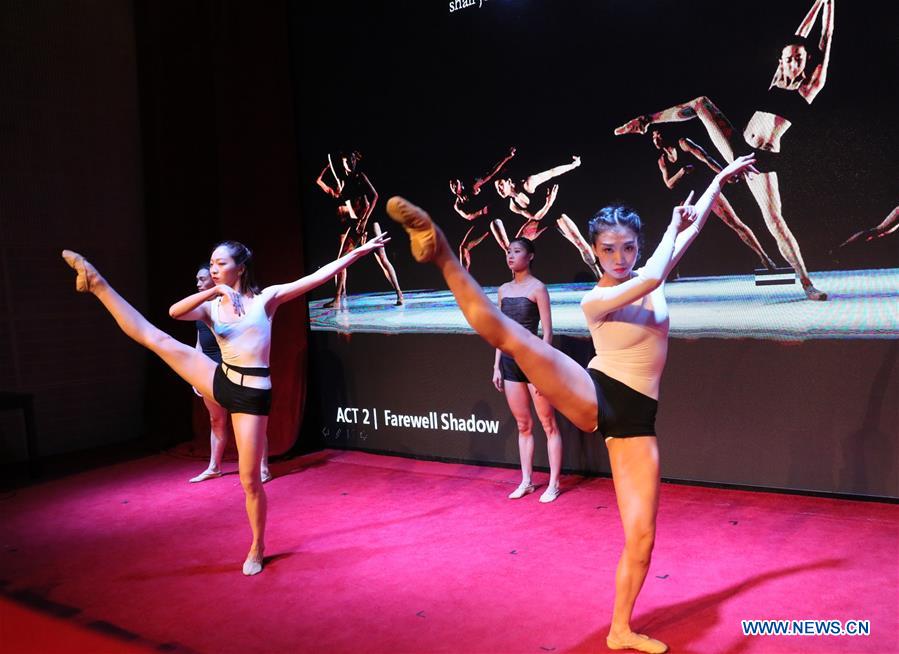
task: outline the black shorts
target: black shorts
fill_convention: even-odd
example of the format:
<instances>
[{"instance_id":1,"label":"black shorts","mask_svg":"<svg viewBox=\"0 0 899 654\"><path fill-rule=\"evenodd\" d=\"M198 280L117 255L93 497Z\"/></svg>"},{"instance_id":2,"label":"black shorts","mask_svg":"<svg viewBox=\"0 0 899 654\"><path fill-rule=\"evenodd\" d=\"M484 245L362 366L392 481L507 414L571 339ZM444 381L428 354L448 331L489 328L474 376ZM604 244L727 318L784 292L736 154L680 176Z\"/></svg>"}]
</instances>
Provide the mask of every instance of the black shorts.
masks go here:
<instances>
[{"instance_id":1,"label":"black shorts","mask_svg":"<svg viewBox=\"0 0 899 654\"><path fill-rule=\"evenodd\" d=\"M230 380L223 370L220 364L216 369L213 381L213 395L216 402L231 413L241 413L266 416L270 413L272 397L271 389L259 389L240 385Z\"/></svg>"},{"instance_id":2,"label":"black shorts","mask_svg":"<svg viewBox=\"0 0 899 654\"><path fill-rule=\"evenodd\" d=\"M527 377L519 367L513 358L504 354L501 354L500 361L500 368L503 380L524 383L530 383Z\"/></svg>"},{"instance_id":3,"label":"black shorts","mask_svg":"<svg viewBox=\"0 0 899 654\"><path fill-rule=\"evenodd\" d=\"M655 424L658 402L621 382L595 369L589 368L587 370L593 381L596 390L598 411L597 424L600 435L605 438L614 437L655 436Z\"/></svg>"}]
</instances>

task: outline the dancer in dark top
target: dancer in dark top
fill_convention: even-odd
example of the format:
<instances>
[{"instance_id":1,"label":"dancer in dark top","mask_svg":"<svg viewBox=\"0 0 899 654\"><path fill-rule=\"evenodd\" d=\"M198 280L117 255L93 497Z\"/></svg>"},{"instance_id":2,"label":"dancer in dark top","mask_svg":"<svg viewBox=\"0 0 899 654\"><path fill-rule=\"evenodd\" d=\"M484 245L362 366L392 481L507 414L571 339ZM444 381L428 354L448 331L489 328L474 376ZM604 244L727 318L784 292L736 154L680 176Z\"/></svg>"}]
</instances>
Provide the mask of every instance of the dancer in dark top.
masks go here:
<instances>
[{"instance_id":1,"label":"dancer in dark top","mask_svg":"<svg viewBox=\"0 0 899 654\"><path fill-rule=\"evenodd\" d=\"M511 357L497 349L494 363L493 382L499 391L504 393L518 428L518 439L522 478L520 485L508 496L515 500L537 489L532 480L534 445L531 399L547 438L547 450L550 469L550 477L546 490L542 493L539 502L550 503L558 497L562 452L562 442L552 406L528 379ZM498 302L502 313L524 326L530 333L537 335L538 325L542 323L544 343L552 344L552 324L550 298L545 285L531 273L530 266L535 254L534 246L530 240L519 236L510 242L507 255L507 263L513 274L513 279L498 288Z\"/></svg>"}]
</instances>

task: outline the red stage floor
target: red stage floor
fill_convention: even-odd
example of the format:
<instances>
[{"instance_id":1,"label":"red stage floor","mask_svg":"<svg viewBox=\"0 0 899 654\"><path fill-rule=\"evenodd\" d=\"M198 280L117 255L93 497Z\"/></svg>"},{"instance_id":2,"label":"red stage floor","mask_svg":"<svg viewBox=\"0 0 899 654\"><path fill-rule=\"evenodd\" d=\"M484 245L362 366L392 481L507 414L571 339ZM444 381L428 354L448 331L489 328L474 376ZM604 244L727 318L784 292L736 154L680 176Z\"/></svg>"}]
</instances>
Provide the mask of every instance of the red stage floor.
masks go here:
<instances>
[{"instance_id":1,"label":"red stage floor","mask_svg":"<svg viewBox=\"0 0 899 654\"><path fill-rule=\"evenodd\" d=\"M244 578L239 571L250 537L236 473L194 486L186 482L204 463L156 455L21 489L0 499L0 610L0 652L383 652L522 653L603 652L612 599L612 578L622 538L610 480L564 476L562 496L553 504L541 505L534 494L513 502L504 498L519 480L513 470L414 461L352 452L327 451L275 465L276 479L266 486L270 504L266 570L258 577ZM655 558L637 608L634 626L669 643L673 652L781 653L794 652L898 652L899 643L899 505L663 485ZM869 636L742 636L741 619L870 620Z\"/></svg>"}]
</instances>

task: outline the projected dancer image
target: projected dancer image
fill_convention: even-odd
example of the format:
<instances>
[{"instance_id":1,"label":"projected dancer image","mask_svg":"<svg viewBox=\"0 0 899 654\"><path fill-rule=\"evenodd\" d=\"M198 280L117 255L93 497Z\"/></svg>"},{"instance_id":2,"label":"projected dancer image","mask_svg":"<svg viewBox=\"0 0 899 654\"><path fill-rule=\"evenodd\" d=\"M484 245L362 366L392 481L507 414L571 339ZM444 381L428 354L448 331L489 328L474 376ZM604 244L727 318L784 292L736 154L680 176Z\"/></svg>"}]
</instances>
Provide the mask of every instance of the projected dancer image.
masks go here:
<instances>
[{"instance_id":1,"label":"projected dancer image","mask_svg":"<svg viewBox=\"0 0 899 654\"><path fill-rule=\"evenodd\" d=\"M667 651L665 643L631 631L631 618L635 602L648 570L654 541L659 490L659 461L654 425L660 378L667 354L668 318L663 283L688 246L695 240L724 184L737 175L754 171L752 155L738 158L719 173L694 207L687 201L673 210L671 221L658 246L642 268L634 269L640 251L641 221L633 211L619 206L605 208L591 221L589 237L604 275L581 302L597 352L586 369L499 311L453 254L442 232L424 211L398 196L388 200L387 213L409 233L413 256L419 261L437 265L470 326L492 346L511 356L538 391L579 429L604 436L608 449L617 501L626 540L616 573L614 607L607 644L611 649L631 649L659 653Z\"/></svg>"},{"instance_id":2,"label":"projected dancer image","mask_svg":"<svg viewBox=\"0 0 899 654\"><path fill-rule=\"evenodd\" d=\"M518 429L518 442L522 476L521 484L509 495L509 499L518 499L535 491L536 487L532 481L534 446L531 400L546 435L550 477L547 487L538 500L543 503L553 502L559 495L559 479L562 455L562 442L552 406L533 384L510 356L497 349L494 363L493 382L497 390L504 393ZM514 278L498 288L498 303L502 313L536 335L540 324L543 330L542 340L552 346L552 322L550 297L545 285L531 273L530 267L535 255L534 244L526 238L518 237L510 242L506 259Z\"/></svg>"},{"instance_id":3,"label":"projected dancer image","mask_svg":"<svg viewBox=\"0 0 899 654\"><path fill-rule=\"evenodd\" d=\"M495 180L495 188L500 197L509 199L509 210L523 217L525 221L516 233L516 237L522 237L534 241L547 229L541 222L552 207L558 195L559 185L555 184L547 190L543 205L535 210L531 203L531 197L541 185L580 166L582 159L578 156L572 156L572 163L557 166L541 173L537 173L517 182L510 177ZM557 221L558 232L576 247L585 263L598 279L599 271L590 248L574 222L563 213Z\"/></svg>"},{"instance_id":4,"label":"projected dancer image","mask_svg":"<svg viewBox=\"0 0 899 654\"><path fill-rule=\"evenodd\" d=\"M245 493L246 507L253 539L243 567L243 575L255 575L262 571L267 503L260 470L271 402L271 386L269 364L271 341L271 322L278 307L316 288L365 255L382 247L390 239L385 235L379 235L313 273L292 282L270 286L260 290L255 281L253 253L244 245L234 241L225 241L212 250L210 270L215 286L191 295L175 303L169 310L170 316L183 320L200 320L209 325L216 336L222 355L222 364L218 364L201 352L173 338L153 325L120 295L81 254L64 249L62 255L67 264L76 271L76 291L94 294L112 316L125 334L157 355L179 376L193 386L206 398L211 398L230 413L237 446L240 481Z\"/></svg>"},{"instance_id":5,"label":"projected dancer image","mask_svg":"<svg viewBox=\"0 0 899 654\"><path fill-rule=\"evenodd\" d=\"M377 192L366 174L359 169L359 162L363 156L357 151L339 155L340 173L335 167L329 154L328 162L316 180L316 184L327 194L341 202L337 207L337 216L343 231L339 238L338 258L342 257L356 247L365 243L369 237L368 222L373 212L378 199ZM404 298L394 269L382 247L375 252L375 259L396 294L396 306L404 305ZM340 308L346 305L346 293L347 271L344 269L337 274L335 298L324 306ZM382 233L378 222L373 222L373 231L376 237ZM331 183L325 182L325 177L330 172Z\"/></svg>"},{"instance_id":6,"label":"projected dancer image","mask_svg":"<svg viewBox=\"0 0 899 654\"><path fill-rule=\"evenodd\" d=\"M855 233L837 247L841 248L858 241L869 242L886 236L895 232L899 227L899 205L889 213L883 221L874 227L860 231Z\"/></svg>"},{"instance_id":7,"label":"projected dancer image","mask_svg":"<svg viewBox=\"0 0 899 654\"><path fill-rule=\"evenodd\" d=\"M468 221L475 221L481 217L486 218L490 211L490 205L486 204L477 210L472 205L474 196L479 196L482 187L490 182L498 174L515 155L516 149L511 147L508 155L495 164L491 170L483 178L476 178L468 187L459 179L451 179L448 186L455 197L453 208L461 217ZM466 269L470 269L471 259L471 251L491 233L503 252L507 250L509 241L502 223L499 219L494 219L489 225L473 224L467 231L459 247L459 257Z\"/></svg>"},{"instance_id":8,"label":"projected dancer image","mask_svg":"<svg viewBox=\"0 0 899 654\"><path fill-rule=\"evenodd\" d=\"M718 173L723 167L700 146L689 138L679 138L676 145L667 140L659 129L653 129L651 133L652 144L659 152L658 165L663 181L668 188L673 190L687 175L695 175L695 168L693 164L686 163L681 165L680 152L688 154L714 173ZM722 192L712 206L712 212L717 216L758 256L762 266L773 271L777 266L764 250L753 231L741 221L730 203Z\"/></svg>"},{"instance_id":9,"label":"projected dancer image","mask_svg":"<svg viewBox=\"0 0 899 654\"><path fill-rule=\"evenodd\" d=\"M803 116L826 82L834 25L834 0L816 0L792 38L782 48L775 75L768 90L758 101L755 111L743 130L743 139L754 151L759 160L759 168L763 173L748 181L748 185L779 250L795 271L809 300L824 301L828 295L814 287L805 266L799 247L784 218L777 171L785 162L781 154L781 140L789 128ZM635 118L614 130L615 135L639 133L643 135L652 124L679 122L699 118L719 152L729 162L734 161L735 152L747 149L737 141L734 129L728 119L708 97L702 96L688 102ZM807 39L820 13L822 24L817 47Z\"/></svg>"},{"instance_id":10,"label":"projected dancer image","mask_svg":"<svg viewBox=\"0 0 899 654\"><path fill-rule=\"evenodd\" d=\"M194 388L194 392L202 399L210 417L210 458L208 466L203 472L189 480L193 484L222 476L222 462L226 445L229 420L228 411L211 399L205 397ZM196 349L218 364L222 363L221 351L215 336L204 321L196 320L197 338ZM210 290L215 284L212 279L208 264L203 264L197 268L196 285L198 291ZM262 483L266 483L273 478L268 465L268 438L263 439L260 467L260 478Z\"/></svg>"}]
</instances>

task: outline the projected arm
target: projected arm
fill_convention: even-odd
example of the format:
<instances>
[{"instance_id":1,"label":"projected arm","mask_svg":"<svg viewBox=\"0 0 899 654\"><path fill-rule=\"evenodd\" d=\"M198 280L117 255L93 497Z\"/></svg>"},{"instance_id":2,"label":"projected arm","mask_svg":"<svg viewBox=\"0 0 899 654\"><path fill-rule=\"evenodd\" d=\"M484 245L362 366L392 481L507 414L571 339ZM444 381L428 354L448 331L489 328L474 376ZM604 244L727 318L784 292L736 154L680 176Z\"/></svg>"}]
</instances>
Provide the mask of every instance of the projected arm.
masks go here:
<instances>
[{"instance_id":1,"label":"projected arm","mask_svg":"<svg viewBox=\"0 0 899 654\"><path fill-rule=\"evenodd\" d=\"M486 206L474 212L470 213L465 211L462 206L462 198L457 196L453 206L456 212L467 221L471 221L480 216L485 215L489 212L489 208Z\"/></svg>"},{"instance_id":2,"label":"projected arm","mask_svg":"<svg viewBox=\"0 0 899 654\"><path fill-rule=\"evenodd\" d=\"M658 164L662 177L664 183L669 189L673 189L677 183L681 180L683 176L692 170L692 166L688 164L684 166L673 175L669 175L668 162L665 154L661 154L658 160Z\"/></svg>"},{"instance_id":3,"label":"projected arm","mask_svg":"<svg viewBox=\"0 0 899 654\"><path fill-rule=\"evenodd\" d=\"M504 167L514 156L516 152L516 147L511 147L508 155L498 162L488 174L474 183L472 187L472 192L475 196L479 193L482 186L490 182Z\"/></svg>"},{"instance_id":4,"label":"projected arm","mask_svg":"<svg viewBox=\"0 0 899 654\"><path fill-rule=\"evenodd\" d=\"M716 160L703 148L689 138L682 138L677 142L682 151L689 153L716 173L719 173L724 167Z\"/></svg>"},{"instance_id":5,"label":"projected arm","mask_svg":"<svg viewBox=\"0 0 899 654\"><path fill-rule=\"evenodd\" d=\"M534 213L532 213L525 207L520 206L516 201L514 196L510 200L509 207L511 211L520 215L529 220L540 221L548 212L555 200L558 192L558 184L554 184L551 188L547 190L545 203L541 209Z\"/></svg>"},{"instance_id":6,"label":"projected arm","mask_svg":"<svg viewBox=\"0 0 899 654\"><path fill-rule=\"evenodd\" d=\"M334 175L330 164L325 166L316 180L316 184L326 193L333 198L339 198L340 194L340 186L338 181L337 189L330 186L324 179L325 174L330 171L335 180L338 179Z\"/></svg>"},{"instance_id":7,"label":"projected arm","mask_svg":"<svg viewBox=\"0 0 899 654\"><path fill-rule=\"evenodd\" d=\"M825 86L829 63L834 26L834 0L820 0L823 7L821 34L818 47L822 54L822 60L812 73L808 82L799 88L799 91L809 104Z\"/></svg>"},{"instance_id":8,"label":"projected arm","mask_svg":"<svg viewBox=\"0 0 899 654\"><path fill-rule=\"evenodd\" d=\"M343 256L327 264L316 271L297 280L289 283L267 287L263 292L271 296L266 302L270 316L279 305L299 297L332 279L338 273L345 269L370 252L383 248L390 239L386 234L379 234Z\"/></svg>"},{"instance_id":9,"label":"projected arm","mask_svg":"<svg viewBox=\"0 0 899 654\"><path fill-rule=\"evenodd\" d=\"M363 195L366 204L365 209L357 225L356 230L358 234L363 234L367 225L368 220L372 213L379 197L377 192L368 178L364 173L360 173L360 177L364 183L366 188Z\"/></svg>"}]
</instances>

